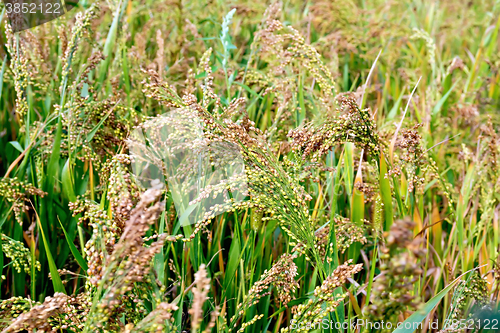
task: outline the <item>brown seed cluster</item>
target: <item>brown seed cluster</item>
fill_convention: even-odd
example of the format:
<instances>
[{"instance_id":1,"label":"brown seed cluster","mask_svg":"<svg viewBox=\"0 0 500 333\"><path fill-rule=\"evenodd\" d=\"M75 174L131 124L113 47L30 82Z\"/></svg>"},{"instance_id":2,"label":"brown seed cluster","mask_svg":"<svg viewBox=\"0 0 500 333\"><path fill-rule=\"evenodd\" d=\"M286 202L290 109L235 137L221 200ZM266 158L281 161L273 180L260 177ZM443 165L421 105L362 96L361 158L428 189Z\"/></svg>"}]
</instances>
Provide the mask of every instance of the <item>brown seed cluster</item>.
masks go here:
<instances>
[{"instance_id":1,"label":"brown seed cluster","mask_svg":"<svg viewBox=\"0 0 500 333\"><path fill-rule=\"evenodd\" d=\"M327 154L334 146L347 142L353 142L361 149L363 149L370 154L378 155L379 149L379 139L375 129L375 125L372 120L368 110L361 110L353 99L342 95L340 107L338 109L338 116L334 117L328 117L322 125L316 127L312 122L300 128L292 130L288 135L292 140L292 144L295 150L301 155L303 159L309 158L314 162L319 161L321 157Z\"/></svg>"},{"instance_id":2,"label":"brown seed cluster","mask_svg":"<svg viewBox=\"0 0 500 333\"><path fill-rule=\"evenodd\" d=\"M156 308L152 311L143 319L136 325L130 323L124 326L126 327L120 332L125 333L135 333L150 332L161 333L167 331L175 331L175 327L173 325L173 313L179 308L175 305L167 302L162 302L156 306Z\"/></svg>"},{"instance_id":3,"label":"brown seed cluster","mask_svg":"<svg viewBox=\"0 0 500 333\"><path fill-rule=\"evenodd\" d=\"M32 300L19 297L6 300L0 307L0 314L5 314L3 318L10 319L10 326L1 332L16 332L22 329L29 330L34 328L38 331L43 332L56 332L62 330L69 330L79 332L83 330L86 317L91 306L91 298L87 292L83 292L74 297L67 296L61 293L57 293L52 297L47 297L43 303L34 302ZM0 322L0 329L2 327Z\"/></svg>"},{"instance_id":4,"label":"brown seed cluster","mask_svg":"<svg viewBox=\"0 0 500 333\"><path fill-rule=\"evenodd\" d=\"M118 242L113 248L113 252L105 257L102 277L99 281L98 290L103 290L99 303L94 305L93 309L90 313L86 325L97 329L106 327L106 323L115 310L122 304L125 295L133 289L135 283L145 282L151 267L152 258L163 246L165 236L161 236L158 240L147 246L142 238L146 232L156 220L165 203L158 201L161 191L157 189L151 189L142 194L139 202L132 211Z\"/></svg>"},{"instance_id":5,"label":"brown seed cluster","mask_svg":"<svg viewBox=\"0 0 500 333\"><path fill-rule=\"evenodd\" d=\"M131 210L138 201L140 192L127 167L131 162L129 156L124 154L118 154L113 156L110 162L104 166L103 174L107 176L108 188L107 195L113 215L114 222L120 230L123 230L126 222L130 217Z\"/></svg>"},{"instance_id":6,"label":"brown seed cluster","mask_svg":"<svg viewBox=\"0 0 500 333\"><path fill-rule=\"evenodd\" d=\"M193 303L191 307L188 312L191 316L191 327L193 331L197 331L200 327L203 316L203 305L208 298L208 294L210 287L210 280L207 275L205 265L201 265L198 271L194 274L195 280L195 285L192 290L193 294Z\"/></svg>"},{"instance_id":7,"label":"brown seed cluster","mask_svg":"<svg viewBox=\"0 0 500 333\"><path fill-rule=\"evenodd\" d=\"M18 316L6 329L2 331L3 333L16 332L22 330L39 330L45 332L57 332L58 328L52 327L49 322L49 318L61 312L66 312L65 308L67 304L69 297L62 293L55 293L53 297L47 297L43 303L35 306L28 311Z\"/></svg>"},{"instance_id":8,"label":"brown seed cluster","mask_svg":"<svg viewBox=\"0 0 500 333\"><path fill-rule=\"evenodd\" d=\"M88 259L88 269L87 273L89 277L88 283L97 286L99 280L102 276L102 267L105 256L110 253L120 234L120 230L114 221L110 219L107 213L101 209L97 204L93 203L89 200L78 199L75 203L69 203L69 207L73 212L73 216L80 214L79 223L81 226L85 223L92 228L92 235L85 245L84 251Z\"/></svg>"},{"instance_id":9,"label":"brown seed cluster","mask_svg":"<svg viewBox=\"0 0 500 333\"><path fill-rule=\"evenodd\" d=\"M338 216L334 218L336 245L339 252L344 253L353 243L358 242L364 245L367 241L366 235L366 228L362 225L353 224L348 218ZM325 256L328 252L333 253L333 243L329 243L330 226L326 225L315 232L315 241L314 246L322 259L324 260ZM294 246L292 252L304 253L304 247L302 243L297 244L291 241L290 245ZM326 261L331 262L331 258L329 256ZM369 223L365 219L363 223Z\"/></svg>"},{"instance_id":10,"label":"brown seed cluster","mask_svg":"<svg viewBox=\"0 0 500 333\"><path fill-rule=\"evenodd\" d=\"M280 15L280 3L275 3L267 9L264 15L264 23L263 28L256 33L255 39L252 48L260 47L260 56L272 64L277 63L273 68L273 73L276 77L269 76L268 79L260 80L274 83L273 89L281 93L281 99L277 108L277 120L291 112L289 111L285 112L292 97L293 89L287 89L286 86L293 87L297 84L292 81L287 81L286 73L287 69L298 70L298 68L305 68L319 86L321 91L319 98L320 104L327 110L331 109L332 104L336 91L333 78L329 69L323 62L317 50L306 41L306 40L297 30L290 26L286 26L276 18Z\"/></svg>"},{"instance_id":11,"label":"brown seed cluster","mask_svg":"<svg viewBox=\"0 0 500 333\"><path fill-rule=\"evenodd\" d=\"M394 168L394 170L390 170L388 174L400 174L402 169L405 171L408 182L408 191L411 192L416 188L420 188L425 179L421 176L419 176L420 171L418 170L425 164L425 160L421 145L421 137L417 129L424 124L416 124L412 129L402 129L399 135L395 147L402 148L402 153L399 157L399 163Z\"/></svg>"}]
</instances>

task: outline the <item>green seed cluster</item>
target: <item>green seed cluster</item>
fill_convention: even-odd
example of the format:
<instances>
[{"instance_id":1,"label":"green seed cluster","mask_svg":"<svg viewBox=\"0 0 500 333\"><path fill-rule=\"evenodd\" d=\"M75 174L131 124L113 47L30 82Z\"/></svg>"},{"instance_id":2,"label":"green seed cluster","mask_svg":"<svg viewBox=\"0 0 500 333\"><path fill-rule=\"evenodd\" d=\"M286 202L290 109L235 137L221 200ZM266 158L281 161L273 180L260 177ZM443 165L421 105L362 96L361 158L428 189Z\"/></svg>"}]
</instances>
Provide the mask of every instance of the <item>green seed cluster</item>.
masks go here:
<instances>
[{"instance_id":1,"label":"green seed cluster","mask_svg":"<svg viewBox=\"0 0 500 333\"><path fill-rule=\"evenodd\" d=\"M307 302L300 304L293 309L293 321L301 323L311 323L309 325L318 327L324 317L326 317L329 313L334 311L339 304L346 296L346 294L336 294L336 289L346 283L347 279L362 270L362 265L348 265L353 261L351 260L339 266L323 281L322 285L315 288L314 293L314 298L310 298ZM305 326L300 326L296 332L306 332L310 330ZM281 330L280 332L291 332L291 328L288 327Z\"/></svg>"},{"instance_id":2,"label":"green seed cluster","mask_svg":"<svg viewBox=\"0 0 500 333\"><path fill-rule=\"evenodd\" d=\"M317 162L334 147L345 142L353 142L361 149L374 156L378 156L380 144L378 135L375 130L375 126L368 111L360 109L353 98L346 96L340 96L341 105L338 109L338 116L334 117L329 117L323 124L319 126L309 123L302 127L290 131L288 135L292 140L292 147L301 155L304 160L308 158L313 162Z\"/></svg>"},{"instance_id":3,"label":"green seed cluster","mask_svg":"<svg viewBox=\"0 0 500 333\"><path fill-rule=\"evenodd\" d=\"M360 225L352 223L349 219L338 216L334 218L336 243L338 250L343 254L353 243L357 242L364 244L367 242L365 224L369 224L367 220L363 220L364 224ZM327 247L330 248L330 253L332 253L333 244L329 242L330 225L324 227L315 232L315 241L314 246L321 258L324 258L327 253ZM292 250L304 254L303 243L296 244L294 241L289 244L296 247Z\"/></svg>"},{"instance_id":4,"label":"green seed cluster","mask_svg":"<svg viewBox=\"0 0 500 333\"><path fill-rule=\"evenodd\" d=\"M422 175L424 170L423 166L424 166L426 162L424 156L421 146L421 137L417 129L423 125L421 124L416 124L413 128L407 129L402 129L400 134L398 136L395 146L402 149L402 153L397 156L396 162L392 170L389 171L389 175L396 174L400 175L404 169L408 185L408 191L411 192L416 188L421 189L424 183L425 179Z\"/></svg>"},{"instance_id":5,"label":"green seed cluster","mask_svg":"<svg viewBox=\"0 0 500 333\"><path fill-rule=\"evenodd\" d=\"M279 300L286 306L299 286L295 278L297 275L297 267L293 261L297 257L289 254L283 254L280 258L270 269L265 271L257 282L252 287L241 303L237 304L236 312L230 321L232 329L234 329L238 319L243 317L246 312L254 305L258 303L261 298L272 293L269 289L272 285L276 288ZM251 320L255 320L252 324L261 317L256 316Z\"/></svg>"},{"instance_id":6,"label":"green seed cluster","mask_svg":"<svg viewBox=\"0 0 500 333\"><path fill-rule=\"evenodd\" d=\"M156 308L136 325L130 323L126 325L123 333L142 332L152 332L159 333L166 332L175 331L175 328L173 324L174 320L172 312L176 311L179 308L175 305L164 302L159 304L158 304Z\"/></svg>"},{"instance_id":7,"label":"green seed cluster","mask_svg":"<svg viewBox=\"0 0 500 333\"><path fill-rule=\"evenodd\" d=\"M16 101L16 106L15 110L21 125L22 125L21 130L23 133L25 131L24 124L25 117L28 110L27 95L26 90L30 81L30 74L32 71L29 60L27 56L27 45L21 43L19 50L16 46L16 39L10 24L6 24L6 34L8 39L8 43L6 43L7 49L12 59L12 69L15 81Z\"/></svg>"},{"instance_id":8,"label":"green seed cluster","mask_svg":"<svg viewBox=\"0 0 500 333\"><path fill-rule=\"evenodd\" d=\"M32 330L36 329L41 331L56 332L59 326L53 326L50 319L66 306L69 297L67 295L60 293L55 293L53 297L47 297L43 303L31 307L29 311L21 314L16 318L10 324L3 332L7 333L10 332L16 332L22 330Z\"/></svg>"},{"instance_id":9,"label":"green seed cluster","mask_svg":"<svg viewBox=\"0 0 500 333\"><path fill-rule=\"evenodd\" d=\"M453 305L453 311L451 315L452 319L472 318L473 313L475 309L480 309L488 305L489 305L488 294L488 283L486 279L481 277L477 271L474 271L466 281L462 281L460 286L456 290L454 294ZM467 305L472 301L474 301L474 308L472 309Z\"/></svg>"},{"instance_id":10,"label":"green seed cluster","mask_svg":"<svg viewBox=\"0 0 500 333\"><path fill-rule=\"evenodd\" d=\"M15 214L16 219L22 226L22 212L28 209L25 203L28 199L28 195L37 195L43 197L47 194L31 184L22 181L17 179L17 177L13 178L4 178L0 179L0 197L4 197L7 201L11 203Z\"/></svg>"},{"instance_id":11,"label":"green seed cluster","mask_svg":"<svg viewBox=\"0 0 500 333\"><path fill-rule=\"evenodd\" d=\"M90 239L86 242L84 250L88 260L88 269L87 273L91 284L96 285L102 276L102 268L104 259L109 253L119 236L120 230L115 221L109 217L107 213L100 208L100 206L86 199L79 198L76 202L68 204L73 213L73 217L80 214L79 223L82 227L86 223L91 228L92 232Z\"/></svg>"},{"instance_id":12,"label":"green seed cluster","mask_svg":"<svg viewBox=\"0 0 500 333\"><path fill-rule=\"evenodd\" d=\"M16 318L23 313L28 312L33 306L41 304L20 296L18 297L14 297L0 301L0 318ZM4 324L0 320L0 329L2 329Z\"/></svg>"},{"instance_id":13,"label":"green seed cluster","mask_svg":"<svg viewBox=\"0 0 500 333\"><path fill-rule=\"evenodd\" d=\"M32 261L32 257L29 249L25 248L21 242L14 240L2 234L1 233L2 243L2 248L4 253L7 257L11 259L14 269L19 273L23 270L29 274L31 273ZM41 271L41 265L39 261L35 261L34 265L37 270Z\"/></svg>"}]
</instances>

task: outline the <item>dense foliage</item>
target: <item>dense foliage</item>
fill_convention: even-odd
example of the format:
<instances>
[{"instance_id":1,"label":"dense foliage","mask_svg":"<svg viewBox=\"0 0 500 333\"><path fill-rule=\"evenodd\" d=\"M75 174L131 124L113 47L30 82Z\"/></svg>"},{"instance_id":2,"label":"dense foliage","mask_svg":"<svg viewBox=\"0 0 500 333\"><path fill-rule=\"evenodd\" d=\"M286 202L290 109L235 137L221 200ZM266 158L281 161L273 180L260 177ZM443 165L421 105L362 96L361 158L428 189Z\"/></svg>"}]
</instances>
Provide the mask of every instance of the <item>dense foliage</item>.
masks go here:
<instances>
[{"instance_id":1,"label":"dense foliage","mask_svg":"<svg viewBox=\"0 0 500 333\"><path fill-rule=\"evenodd\" d=\"M500 1L363 0L259 1L127 0L83 1L67 15L33 29L13 33L2 3L0 33L0 177L0 331L75 332L392 332L398 323L408 323L398 332L497 332L500 285L500 134L500 37ZM200 127L200 137L181 146L195 153L208 152L212 169L240 157L245 169L220 183L206 185L188 205L210 198L222 198L202 212L193 224L186 223L178 204L178 188L170 181L154 181L144 188L133 165L139 160L130 147L160 147L166 142L159 134L142 146L130 136L138 129L160 134L164 124L180 129L187 124ZM179 172L183 178L193 174L185 159ZM391 326L345 325L357 320ZM148 155L153 160L175 155L171 145L166 156ZM244 200L226 194L238 192ZM179 119L164 115L175 111Z\"/></svg>"}]
</instances>

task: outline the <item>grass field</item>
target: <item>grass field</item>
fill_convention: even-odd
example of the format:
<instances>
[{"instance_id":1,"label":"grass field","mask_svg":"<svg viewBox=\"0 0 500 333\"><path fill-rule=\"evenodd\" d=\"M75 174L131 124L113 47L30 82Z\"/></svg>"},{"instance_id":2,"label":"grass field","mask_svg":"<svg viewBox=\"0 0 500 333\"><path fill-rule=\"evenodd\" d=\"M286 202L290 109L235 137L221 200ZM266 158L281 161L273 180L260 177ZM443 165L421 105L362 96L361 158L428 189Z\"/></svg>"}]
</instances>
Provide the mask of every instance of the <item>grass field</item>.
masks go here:
<instances>
[{"instance_id":1,"label":"grass field","mask_svg":"<svg viewBox=\"0 0 500 333\"><path fill-rule=\"evenodd\" d=\"M29 30L13 33L3 2L0 6L0 270L0 332L361 332L499 332L500 252L500 0L332 0L290 1L83 0L66 15ZM146 141L135 140L132 133L147 133ZM134 144L140 156L132 154Z\"/></svg>"}]
</instances>

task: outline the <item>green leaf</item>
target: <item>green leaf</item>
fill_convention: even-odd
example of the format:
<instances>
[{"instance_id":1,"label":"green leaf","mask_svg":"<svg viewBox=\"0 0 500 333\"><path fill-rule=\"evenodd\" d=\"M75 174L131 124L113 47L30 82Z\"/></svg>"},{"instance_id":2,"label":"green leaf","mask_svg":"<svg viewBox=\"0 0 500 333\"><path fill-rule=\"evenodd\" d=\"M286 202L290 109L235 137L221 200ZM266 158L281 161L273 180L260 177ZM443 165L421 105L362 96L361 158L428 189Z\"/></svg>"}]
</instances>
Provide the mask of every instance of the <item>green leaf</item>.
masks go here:
<instances>
[{"instance_id":1,"label":"green leaf","mask_svg":"<svg viewBox=\"0 0 500 333\"><path fill-rule=\"evenodd\" d=\"M87 134L86 141L89 142L92 140L96 133L114 109L114 106L100 121L91 131ZM117 105L116 103L115 106Z\"/></svg>"},{"instance_id":2,"label":"green leaf","mask_svg":"<svg viewBox=\"0 0 500 333\"><path fill-rule=\"evenodd\" d=\"M246 85L236 81L236 82L233 83L243 88L252 95L260 99L263 99L261 95L262 94L257 94L256 92ZM204 71L202 74L205 73Z\"/></svg>"},{"instance_id":3,"label":"green leaf","mask_svg":"<svg viewBox=\"0 0 500 333\"><path fill-rule=\"evenodd\" d=\"M299 85L298 96L300 108L301 112L297 114L296 126L302 125L301 124L302 122L305 117L306 113L306 108L304 98L304 92L303 83L303 79L300 79L299 81Z\"/></svg>"},{"instance_id":4,"label":"green leaf","mask_svg":"<svg viewBox=\"0 0 500 333\"><path fill-rule=\"evenodd\" d=\"M405 89L403 88L398 99L397 100L391 110L388 114L387 118L389 119L387 120L391 120L395 117L400 106L403 98L404 97Z\"/></svg>"},{"instance_id":5,"label":"green leaf","mask_svg":"<svg viewBox=\"0 0 500 333\"><path fill-rule=\"evenodd\" d=\"M350 198L352 194L354 171L353 157L354 145L354 144L350 142L346 142L344 145L345 152L344 159L344 178L346 189L346 191L349 197Z\"/></svg>"},{"instance_id":6,"label":"green leaf","mask_svg":"<svg viewBox=\"0 0 500 333\"><path fill-rule=\"evenodd\" d=\"M155 255L154 260L154 266L156 273L158 277L158 280L164 283L165 270L169 269L165 267L165 257L164 253L163 248ZM161 215L160 220L159 234L160 234L164 233L165 229L166 221L165 223L166 213L164 210ZM167 207L170 207L170 203L167 202Z\"/></svg>"},{"instance_id":7,"label":"green leaf","mask_svg":"<svg viewBox=\"0 0 500 333\"><path fill-rule=\"evenodd\" d=\"M3 82L4 76L7 60L7 55L6 55L3 60L2 67L0 74L0 97L2 96L3 86ZM2 12L2 14L0 17L0 23L4 13L5 11L5 6Z\"/></svg>"},{"instance_id":8,"label":"green leaf","mask_svg":"<svg viewBox=\"0 0 500 333\"><path fill-rule=\"evenodd\" d=\"M2 220L0 220L0 229L1 229L3 225L6 221L8 217L13 210L14 207L12 205L11 207L7 213L2 216Z\"/></svg>"},{"instance_id":9,"label":"green leaf","mask_svg":"<svg viewBox=\"0 0 500 333\"><path fill-rule=\"evenodd\" d=\"M2 280L3 264L3 257L2 240L2 234L0 231L0 291L1 289Z\"/></svg>"},{"instance_id":10,"label":"green leaf","mask_svg":"<svg viewBox=\"0 0 500 333\"><path fill-rule=\"evenodd\" d=\"M238 237L236 237L232 240L229 255L229 259L226 270L224 280L224 285L226 289L230 284L234 278L239 261L242 255L242 252L240 248L240 242Z\"/></svg>"},{"instance_id":11,"label":"green leaf","mask_svg":"<svg viewBox=\"0 0 500 333\"><path fill-rule=\"evenodd\" d=\"M68 237L67 233L60 220L59 219L59 223L62 229L66 239L68 245L72 253L80 267L87 273L88 267L87 263L78 250L74 244L74 242Z\"/></svg>"},{"instance_id":12,"label":"green leaf","mask_svg":"<svg viewBox=\"0 0 500 333\"><path fill-rule=\"evenodd\" d=\"M36 215L37 224L40 230L42 237L43 244L46 252L47 258L48 263L54 289L57 292L61 292L67 294L66 292L60 276L57 269L56 265L52 256L48 242L38 215Z\"/></svg>"},{"instance_id":13,"label":"green leaf","mask_svg":"<svg viewBox=\"0 0 500 333\"><path fill-rule=\"evenodd\" d=\"M10 141L9 143L15 148L22 153L24 150L18 141Z\"/></svg>"},{"instance_id":14,"label":"green leaf","mask_svg":"<svg viewBox=\"0 0 500 333\"><path fill-rule=\"evenodd\" d=\"M464 242L465 238L465 230L464 221L466 213L467 207L471 199L472 191L476 182L475 177L476 179L477 173L476 164L472 163L469 166L462 185L456 210L457 220L458 241L458 245L461 253L465 253L465 246ZM465 271L465 257L463 254L461 257L462 267Z\"/></svg>"},{"instance_id":15,"label":"green leaf","mask_svg":"<svg viewBox=\"0 0 500 333\"><path fill-rule=\"evenodd\" d=\"M128 4L128 0L120 1L119 5L116 8L111 26L107 36L103 51L103 54L106 58L99 68L98 84L98 88L101 88L107 76L109 65L111 61L111 54L113 51L116 39L119 24L124 11Z\"/></svg>"},{"instance_id":16,"label":"green leaf","mask_svg":"<svg viewBox=\"0 0 500 333\"><path fill-rule=\"evenodd\" d=\"M354 185L352 196L351 215L351 221L356 224L361 225L364 217L364 194ZM355 180L355 184L362 184L362 174L361 169L362 161L360 161L359 166Z\"/></svg>"},{"instance_id":17,"label":"green leaf","mask_svg":"<svg viewBox=\"0 0 500 333\"><path fill-rule=\"evenodd\" d=\"M75 202L76 200L71 174L70 163L69 165L70 160L68 159L65 164L62 171L61 178L63 191L71 202Z\"/></svg>"},{"instance_id":18,"label":"green leaf","mask_svg":"<svg viewBox=\"0 0 500 333\"><path fill-rule=\"evenodd\" d=\"M434 107L432 111L432 116L436 116L441 110L444 104L447 100L453 90L457 84L458 80L446 93L446 94L442 96L442 97Z\"/></svg>"},{"instance_id":19,"label":"green leaf","mask_svg":"<svg viewBox=\"0 0 500 333\"><path fill-rule=\"evenodd\" d=\"M188 206L188 207L179 218L179 223L181 226L185 226L187 224L189 217L189 216L193 211L195 209L200 205L200 202L196 203L196 204Z\"/></svg>"},{"instance_id":20,"label":"green leaf","mask_svg":"<svg viewBox=\"0 0 500 333\"><path fill-rule=\"evenodd\" d=\"M385 159L385 157L381 151L380 158L380 167L379 182L381 198L384 205L384 211L385 217L384 230L387 231L389 230L393 222L393 208L392 203L391 188L390 183L388 177L386 179L387 169L387 165Z\"/></svg>"}]
</instances>

